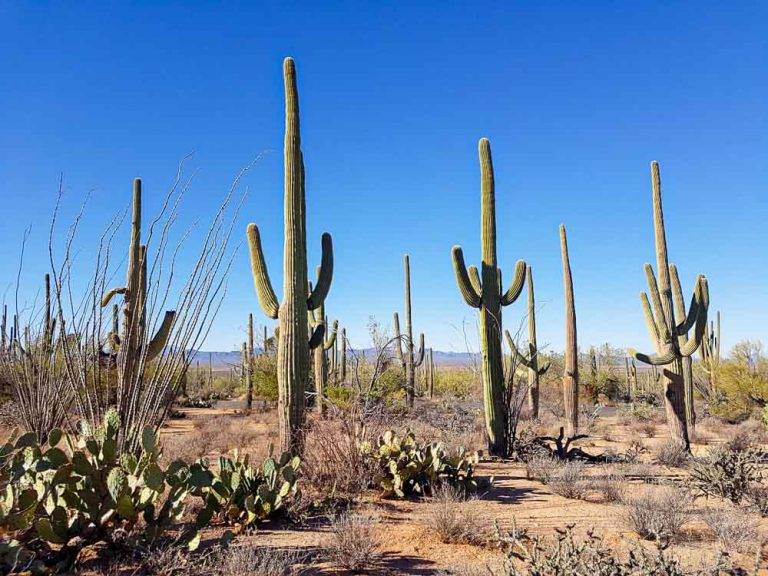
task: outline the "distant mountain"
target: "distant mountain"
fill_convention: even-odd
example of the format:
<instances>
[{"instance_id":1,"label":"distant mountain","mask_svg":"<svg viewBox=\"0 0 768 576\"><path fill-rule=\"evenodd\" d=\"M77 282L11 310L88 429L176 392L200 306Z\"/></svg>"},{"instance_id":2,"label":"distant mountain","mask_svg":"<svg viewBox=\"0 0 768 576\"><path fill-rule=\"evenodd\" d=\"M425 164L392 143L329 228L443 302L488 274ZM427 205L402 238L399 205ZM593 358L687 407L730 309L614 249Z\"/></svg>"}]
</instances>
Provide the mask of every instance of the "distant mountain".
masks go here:
<instances>
[{"instance_id":1,"label":"distant mountain","mask_svg":"<svg viewBox=\"0 0 768 576\"><path fill-rule=\"evenodd\" d=\"M209 362L209 358L214 368L219 369L232 366L240 366L242 359L242 354L240 350L227 352L217 351L201 351L196 353L192 362L193 367L197 361L202 366L207 366ZM446 352L435 350L433 352L435 364L441 366L459 366L470 365L473 361L473 357L478 358L477 354L451 352ZM361 355L369 359L373 359L375 355L375 350L371 348L360 350L354 350L348 353ZM260 353L262 350L257 348L256 353Z\"/></svg>"}]
</instances>

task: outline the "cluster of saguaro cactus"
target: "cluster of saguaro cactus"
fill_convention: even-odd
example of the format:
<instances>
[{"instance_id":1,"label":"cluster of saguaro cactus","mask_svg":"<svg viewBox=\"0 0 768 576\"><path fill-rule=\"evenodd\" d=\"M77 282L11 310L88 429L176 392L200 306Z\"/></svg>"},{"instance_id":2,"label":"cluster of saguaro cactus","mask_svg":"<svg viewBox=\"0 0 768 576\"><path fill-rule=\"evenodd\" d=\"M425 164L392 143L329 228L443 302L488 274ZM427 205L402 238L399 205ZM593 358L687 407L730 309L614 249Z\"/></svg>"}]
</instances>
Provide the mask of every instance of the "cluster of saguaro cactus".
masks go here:
<instances>
[{"instance_id":1,"label":"cluster of saguaro cactus","mask_svg":"<svg viewBox=\"0 0 768 576\"><path fill-rule=\"evenodd\" d=\"M633 401L638 387L638 382L637 369L634 358L631 359L626 357L624 358L625 368L625 375L627 394Z\"/></svg>"},{"instance_id":2,"label":"cluster of saguaro cactus","mask_svg":"<svg viewBox=\"0 0 768 576\"><path fill-rule=\"evenodd\" d=\"M676 269L669 264L662 203L660 175L658 162L652 162L651 167L654 229L658 280L650 264L644 265L651 299L645 292L640 295L648 330L656 349L656 354L644 354L631 350L632 355L642 362L656 366L664 366L663 376L665 407L669 429L673 441L689 449L688 427L690 422L688 413L693 411L692 393L689 399L690 407L686 407L685 373L683 358L689 358L699 347L706 331L709 296L706 278L700 274L696 279L693 297L686 315Z\"/></svg>"},{"instance_id":3,"label":"cluster of saguaro cactus","mask_svg":"<svg viewBox=\"0 0 768 576\"><path fill-rule=\"evenodd\" d=\"M113 322L113 331L109 334L110 352L101 352L102 361L108 368L118 368L118 377L124 385L133 386L138 385L142 377L145 363L155 358L163 351L170 335L176 315L175 311L166 311L160 327L151 339L147 339L146 331L147 315L147 246L141 243L142 185L138 177L133 183L131 234L128 251L128 259L126 285L108 290L102 298L101 306L105 308L116 295L123 295L123 325L121 331L116 330Z\"/></svg>"},{"instance_id":4,"label":"cluster of saguaro cactus","mask_svg":"<svg viewBox=\"0 0 768 576\"><path fill-rule=\"evenodd\" d=\"M507 456L509 449L509 441L507 424L508 410L505 399L502 346L502 307L514 302L522 290L525 280L526 264L522 260L517 262L512 283L508 290L502 293L502 278L497 263L495 201L495 187L490 142L484 138L479 141L479 153L481 172L481 242L482 258L480 271L474 266L466 267L461 246L454 246L452 250L453 265L459 289L466 303L479 310L479 336L481 352L481 371L483 386L485 421L489 452L496 456Z\"/></svg>"},{"instance_id":5,"label":"cluster of saguaro cactus","mask_svg":"<svg viewBox=\"0 0 768 576\"><path fill-rule=\"evenodd\" d=\"M526 355L520 352L509 332L505 331L506 340L516 361L527 369L528 382L527 401L532 418L538 418L539 410L539 379L550 367L550 361L540 362L536 332L535 299L532 267L528 266L526 275L528 298L528 309L527 313L528 327L528 354Z\"/></svg>"},{"instance_id":6,"label":"cluster of saguaro cactus","mask_svg":"<svg viewBox=\"0 0 768 576\"><path fill-rule=\"evenodd\" d=\"M324 334L321 343L314 347L312 353L315 401L314 405L317 412L323 417L326 412L326 403L325 399L329 373L328 351L332 351L334 359L336 349L338 326L338 320L333 321L333 328L328 334L328 320L325 314L325 307L322 303L316 310L308 312L310 325L314 330L323 325ZM335 372L335 359L333 368Z\"/></svg>"},{"instance_id":7,"label":"cluster of saguaro cactus","mask_svg":"<svg viewBox=\"0 0 768 576\"><path fill-rule=\"evenodd\" d=\"M564 362L563 391L565 418L565 430L567 437L574 438L578 432L578 405L579 383L577 331L573 283L568 248L566 228L561 223L560 228L560 239L564 292L565 316L565 339Z\"/></svg>"},{"instance_id":8,"label":"cluster of saguaro cactus","mask_svg":"<svg viewBox=\"0 0 768 576\"><path fill-rule=\"evenodd\" d=\"M401 334L399 317L397 312L394 313L395 348L396 354L405 371L405 389L407 406L412 407L414 403L415 391L415 370L424 362L424 334L420 333L418 350L414 347L412 320L410 275L409 255L405 254L403 258L404 272L404 292L405 334Z\"/></svg>"},{"instance_id":9,"label":"cluster of saguaro cactus","mask_svg":"<svg viewBox=\"0 0 768 576\"><path fill-rule=\"evenodd\" d=\"M283 65L285 92L284 196L284 218L285 222L283 268L283 301L278 302L267 271L258 228L255 224L249 224L247 230L253 278L260 305L268 317L279 320L277 355L279 404L278 408L280 443L283 451L301 451L302 426L305 419L305 389L309 374L309 350L321 344L326 329L321 323L310 336L308 332L307 312L317 309L324 301L331 287L333 271L333 253L331 236L325 232L322 237L322 262L314 290L308 293L304 164L300 136L299 106L294 59L286 58Z\"/></svg>"}]
</instances>

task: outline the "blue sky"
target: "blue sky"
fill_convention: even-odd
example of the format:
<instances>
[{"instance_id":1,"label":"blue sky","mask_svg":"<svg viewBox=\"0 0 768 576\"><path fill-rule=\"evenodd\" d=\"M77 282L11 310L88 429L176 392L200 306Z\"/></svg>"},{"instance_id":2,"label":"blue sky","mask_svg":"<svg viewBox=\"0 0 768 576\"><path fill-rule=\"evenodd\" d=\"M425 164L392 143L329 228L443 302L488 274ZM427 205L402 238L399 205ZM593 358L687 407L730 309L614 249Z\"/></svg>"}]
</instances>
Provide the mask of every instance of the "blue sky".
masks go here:
<instances>
[{"instance_id":1,"label":"blue sky","mask_svg":"<svg viewBox=\"0 0 768 576\"><path fill-rule=\"evenodd\" d=\"M14 281L23 229L33 225L24 278L37 279L46 266L45 237L60 172L71 207L92 193L82 249L110 215L127 205L132 177L144 178L146 211L151 214L185 154L195 152L188 166L197 172L184 212L187 219L210 214L238 171L264 150L272 150L243 180L250 193L237 227L239 238L250 220L259 223L273 280L281 293L282 221L282 57L297 59L306 168L310 261L318 262L321 232L332 232L337 269L326 310L347 326L353 345L367 345L365 326L371 314L388 325L393 311L402 309L402 253L411 254L415 330L426 332L429 344L443 350L463 350L462 321L474 335L474 313L461 300L451 270L450 247L459 242L469 262L479 261L479 177L477 139L491 138L496 169L499 260L508 278L516 259L525 258L534 268L539 311L539 340L558 350L563 345L562 300L557 225L568 225L581 346L609 342L649 350L637 293L644 288L643 262L653 259L649 162L661 161L671 258L679 265L687 294L697 272L708 275L714 308L722 310L725 346L744 338L768 340L766 197L768 137L768 4L756 2L291 3L6 3L0 4L0 186L4 215L0 221L5 257L0 260L3 291ZM229 294L205 349L234 349L243 338L244 319L250 310L264 322L253 292L246 251L240 250L230 279ZM505 311L505 322L516 328L524 306L522 299Z\"/></svg>"}]
</instances>

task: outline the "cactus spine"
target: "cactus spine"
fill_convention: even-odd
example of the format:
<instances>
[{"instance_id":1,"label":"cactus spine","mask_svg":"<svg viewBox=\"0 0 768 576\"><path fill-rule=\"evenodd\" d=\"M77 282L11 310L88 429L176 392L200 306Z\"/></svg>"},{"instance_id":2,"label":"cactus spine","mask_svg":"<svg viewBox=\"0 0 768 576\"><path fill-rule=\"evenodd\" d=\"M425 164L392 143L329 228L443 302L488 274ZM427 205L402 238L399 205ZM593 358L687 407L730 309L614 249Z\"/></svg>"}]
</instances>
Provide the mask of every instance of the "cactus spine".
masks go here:
<instances>
[{"instance_id":1,"label":"cactus spine","mask_svg":"<svg viewBox=\"0 0 768 576\"><path fill-rule=\"evenodd\" d=\"M645 263L645 271L649 288L650 300L646 293L641 293L641 301L648 330L656 349L656 354L649 355L630 350L631 354L640 361L655 366L664 366L663 375L665 410L672 440L688 449L690 445L687 426L684 376L682 359L691 356L698 348L703 338L706 327L709 298L707 282L705 276L699 275L696 280L693 297L687 314L676 318L671 277L676 275L669 265L663 214L659 165L654 161L651 165L653 212L658 281L650 264ZM693 336L686 335L694 327Z\"/></svg>"},{"instance_id":2,"label":"cactus spine","mask_svg":"<svg viewBox=\"0 0 768 576\"><path fill-rule=\"evenodd\" d=\"M535 304L535 299L532 267L527 266L526 277L528 297L528 356L522 354L516 346L509 332L505 331L507 343L516 361L527 369L528 383L527 402L532 418L538 418L539 410L539 378L546 373L550 366L549 360L539 365L536 329Z\"/></svg>"},{"instance_id":3,"label":"cactus spine","mask_svg":"<svg viewBox=\"0 0 768 576\"><path fill-rule=\"evenodd\" d=\"M168 340L176 315L175 311L166 311L162 323L154 336L147 341L146 333L147 293L147 253L146 246L141 244L142 204L142 181L137 178L133 183L131 234L129 246L126 284L108 291L102 298L101 306L106 307L115 295L123 295L123 327L121 335L114 332L109 337L113 350L108 354L102 352L102 358L110 368L119 367L118 377L124 385L130 387L139 385L143 374L144 365L159 355L163 350Z\"/></svg>"},{"instance_id":4,"label":"cactus spine","mask_svg":"<svg viewBox=\"0 0 768 576\"><path fill-rule=\"evenodd\" d=\"M565 429L566 436L573 438L578 434L578 404L579 384L578 361L577 331L573 283L569 257L566 228L561 224L559 229L563 275L565 314L565 341L563 387L563 393L566 424Z\"/></svg>"},{"instance_id":5,"label":"cactus spine","mask_svg":"<svg viewBox=\"0 0 768 576\"><path fill-rule=\"evenodd\" d=\"M501 344L502 326L501 309L517 300L525 281L526 264L522 260L517 262L513 280L509 289L502 294L501 283L501 274L497 264L495 202L495 187L490 142L484 138L479 141L479 154L481 173L481 249L482 253L481 272L474 266L466 267L461 246L454 246L452 250L453 267L460 292L468 305L479 310L479 333L486 430L490 455L504 457L508 455L509 443L507 427L507 409L505 398L502 349Z\"/></svg>"},{"instance_id":6,"label":"cactus spine","mask_svg":"<svg viewBox=\"0 0 768 576\"><path fill-rule=\"evenodd\" d=\"M308 312L317 308L323 303L330 289L333 272L333 253L331 236L325 232L322 237L322 263L314 291L308 294L304 169L300 138L299 106L294 59L286 58L283 65L285 92L284 195L284 218L285 222L283 268L283 300L279 303L272 287L262 249L258 227L249 223L247 232L254 282L260 305L268 317L279 320L277 355L279 399L278 406L281 451L302 451L302 429L305 418L305 401L304 392L309 372L309 350L320 344L324 336L324 326L320 324L310 338L307 324Z\"/></svg>"},{"instance_id":7,"label":"cactus spine","mask_svg":"<svg viewBox=\"0 0 768 576\"><path fill-rule=\"evenodd\" d=\"M415 394L415 371L422 363L424 359L424 334L420 333L418 351L415 352L413 336L411 299L410 270L409 256L405 254L403 258L404 274L404 299L405 325L406 333L401 336L398 313L394 313L394 325L396 342L395 347L396 353L405 370L405 380L406 402L409 407L413 407Z\"/></svg>"}]
</instances>

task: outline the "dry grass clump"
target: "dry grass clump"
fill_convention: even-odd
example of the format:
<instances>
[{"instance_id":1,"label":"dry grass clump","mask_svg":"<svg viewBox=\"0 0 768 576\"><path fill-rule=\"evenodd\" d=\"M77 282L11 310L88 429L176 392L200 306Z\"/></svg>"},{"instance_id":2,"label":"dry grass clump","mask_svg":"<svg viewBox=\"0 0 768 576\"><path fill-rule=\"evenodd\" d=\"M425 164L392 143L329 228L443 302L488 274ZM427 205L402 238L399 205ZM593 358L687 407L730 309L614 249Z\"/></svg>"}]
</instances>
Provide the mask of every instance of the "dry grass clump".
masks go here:
<instances>
[{"instance_id":1,"label":"dry grass clump","mask_svg":"<svg viewBox=\"0 0 768 576\"><path fill-rule=\"evenodd\" d=\"M448 544L465 544L482 545L488 540L486 532L475 513L468 510L466 500L453 488L447 486L437 490L428 514L428 527L434 531L442 542Z\"/></svg>"},{"instance_id":2,"label":"dry grass clump","mask_svg":"<svg viewBox=\"0 0 768 576\"><path fill-rule=\"evenodd\" d=\"M569 499L584 499L591 490L591 482L585 477L584 464L580 462L573 461L561 466L550 478L548 484L550 490L554 493Z\"/></svg>"},{"instance_id":3,"label":"dry grass clump","mask_svg":"<svg viewBox=\"0 0 768 576\"><path fill-rule=\"evenodd\" d=\"M638 434L643 436L647 438L654 438L656 434L656 429L657 425L652 421L641 421L632 425L632 429Z\"/></svg>"},{"instance_id":4,"label":"dry grass clump","mask_svg":"<svg viewBox=\"0 0 768 576\"><path fill-rule=\"evenodd\" d=\"M534 454L526 463L526 475L528 479L536 480L544 484L548 484L550 480L563 465L560 461L547 454Z\"/></svg>"},{"instance_id":5,"label":"dry grass clump","mask_svg":"<svg viewBox=\"0 0 768 576\"><path fill-rule=\"evenodd\" d=\"M757 520L749 514L735 507L727 508L711 508L703 513L702 518L714 535L722 548L726 550L737 550L741 552L747 552L752 550L759 544Z\"/></svg>"},{"instance_id":6,"label":"dry grass clump","mask_svg":"<svg viewBox=\"0 0 768 576\"><path fill-rule=\"evenodd\" d=\"M250 454L252 459L258 460L267 456L269 452L269 445L276 443L277 437L276 427L274 423L276 419L276 412L269 413L233 414L212 417L195 422L195 431L190 435L184 435L183 440L187 445L182 447L180 443L169 448L175 448L187 453L196 453L200 455L214 455L225 454L234 449Z\"/></svg>"},{"instance_id":7,"label":"dry grass clump","mask_svg":"<svg viewBox=\"0 0 768 576\"><path fill-rule=\"evenodd\" d=\"M661 465L671 467L678 468L683 467L690 462L690 454L682 444L670 441L659 446L656 450L654 456L654 462Z\"/></svg>"},{"instance_id":8,"label":"dry grass clump","mask_svg":"<svg viewBox=\"0 0 768 576\"><path fill-rule=\"evenodd\" d=\"M665 486L655 489L649 489L638 495L625 500L626 506L626 519L631 528L642 538L661 541L666 541L673 538L679 534L684 523L689 519L691 507L693 502L690 494L671 486Z\"/></svg>"},{"instance_id":9,"label":"dry grass clump","mask_svg":"<svg viewBox=\"0 0 768 576\"><path fill-rule=\"evenodd\" d=\"M304 572L303 564L307 561L308 555L301 550L289 548L271 548L242 546L238 545L226 548L209 558L205 565L205 574L213 576L229 576L237 574L239 576L294 576Z\"/></svg>"},{"instance_id":10,"label":"dry grass clump","mask_svg":"<svg viewBox=\"0 0 768 576\"><path fill-rule=\"evenodd\" d=\"M354 425L350 418L338 417L313 421L310 431L307 436L302 464L302 474L303 490L328 498L347 500L356 499L369 487L372 481L372 471L361 454Z\"/></svg>"},{"instance_id":11,"label":"dry grass clump","mask_svg":"<svg viewBox=\"0 0 768 576\"><path fill-rule=\"evenodd\" d=\"M328 560L336 566L343 568L352 572L366 571L375 568L381 557L379 550L380 545L376 532L374 521L370 518L356 513L346 512L332 519L331 530L331 542L327 549Z\"/></svg>"},{"instance_id":12,"label":"dry grass clump","mask_svg":"<svg viewBox=\"0 0 768 576\"><path fill-rule=\"evenodd\" d=\"M609 503L622 502L625 490L624 481L624 475L611 470L606 469L604 473L589 479L595 491L599 492L603 502Z\"/></svg>"}]
</instances>

